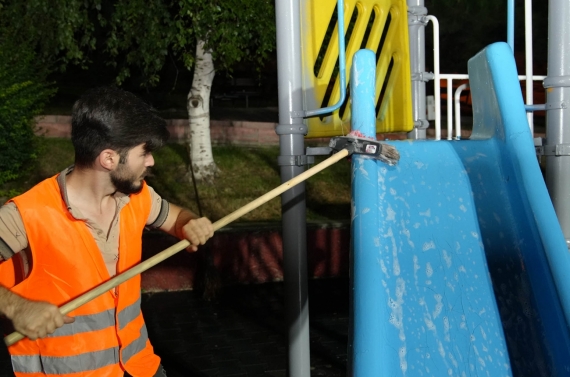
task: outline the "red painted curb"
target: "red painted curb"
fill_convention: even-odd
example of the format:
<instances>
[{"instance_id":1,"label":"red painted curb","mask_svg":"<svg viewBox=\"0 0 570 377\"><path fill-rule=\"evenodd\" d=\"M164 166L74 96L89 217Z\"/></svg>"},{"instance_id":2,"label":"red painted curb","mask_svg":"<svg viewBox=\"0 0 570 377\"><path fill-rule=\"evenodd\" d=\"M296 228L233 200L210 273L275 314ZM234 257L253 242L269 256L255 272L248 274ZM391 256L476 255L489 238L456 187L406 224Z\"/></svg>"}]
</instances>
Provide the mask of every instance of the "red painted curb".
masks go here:
<instances>
[{"instance_id":1,"label":"red painted curb","mask_svg":"<svg viewBox=\"0 0 570 377\"><path fill-rule=\"evenodd\" d=\"M207 245L196 253L181 252L155 266L142 274L142 287L144 291L186 290L232 284L246 284L279 281L283 280L282 260L283 253L280 225L251 226L237 225L217 232ZM309 278L319 278L348 276L350 237L348 224L307 224L307 261ZM143 260L167 248L178 241L174 238L158 232L144 234L143 243Z\"/></svg>"}]
</instances>

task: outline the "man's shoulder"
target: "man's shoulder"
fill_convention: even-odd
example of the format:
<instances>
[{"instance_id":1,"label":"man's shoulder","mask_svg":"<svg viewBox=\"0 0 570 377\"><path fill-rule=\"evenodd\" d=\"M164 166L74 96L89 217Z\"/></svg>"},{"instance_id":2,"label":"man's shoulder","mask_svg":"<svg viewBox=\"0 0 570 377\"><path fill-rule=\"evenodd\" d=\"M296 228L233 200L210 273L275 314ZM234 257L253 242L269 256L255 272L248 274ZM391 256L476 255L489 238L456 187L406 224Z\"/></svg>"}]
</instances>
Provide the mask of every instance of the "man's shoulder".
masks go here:
<instances>
[{"instance_id":1,"label":"man's shoulder","mask_svg":"<svg viewBox=\"0 0 570 377\"><path fill-rule=\"evenodd\" d=\"M0 259L6 260L12 257L16 253L26 248L28 244L26 230L24 226L22 217L14 202L9 202L0 207Z\"/></svg>"},{"instance_id":2,"label":"man's shoulder","mask_svg":"<svg viewBox=\"0 0 570 377\"><path fill-rule=\"evenodd\" d=\"M35 204L41 202L53 202L54 199L60 198L60 195L57 181L56 179L57 175L46 179L40 182L22 194L15 197L9 201L12 202L19 208L26 205L26 203Z\"/></svg>"},{"instance_id":3,"label":"man's shoulder","mask_svg":"<svg viewBox=\"0 0 570 377\"><path fill-rule=\"evenodd\" d=\"M21 216L16 205L13 201L9 201L2 206L0 208L0 218L4 219L7 218L21 218Z\"/></svg>"}]
</instances>

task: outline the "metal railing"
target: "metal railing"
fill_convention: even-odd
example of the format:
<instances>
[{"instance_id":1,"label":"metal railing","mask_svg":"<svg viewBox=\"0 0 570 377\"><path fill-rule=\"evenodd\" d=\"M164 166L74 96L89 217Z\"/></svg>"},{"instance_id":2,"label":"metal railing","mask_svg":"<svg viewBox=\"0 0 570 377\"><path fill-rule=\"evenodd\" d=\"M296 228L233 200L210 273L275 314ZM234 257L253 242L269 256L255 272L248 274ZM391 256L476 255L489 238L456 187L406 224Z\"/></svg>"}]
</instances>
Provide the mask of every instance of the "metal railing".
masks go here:
<instances>
[{"instance_id":1,"label":"metal railing","mask_svg":"<svg viewBox=\"0 0 570 377\"><path fill-rule=\"evenodd\" d=\"M453 80L465 80L470 77L466 74L438 74L439 80L443 79L447 81L447 140L453 140L453 128L455 128L455 139L461 139L461 109L460 111L461 100L460 100L462 91L468 88L468 84L463 84L458 87L452 96L453 86ZM440 86L434 82L434 88L435 92L434 99L436 106L435 139L440 141L441 137L441 109L437 107L441 102ZM545 110L545 105L533 105L531 99L531 104L525 106L527 113L532 114L533 111ZM536 81L543 81L547 76L533 76L531 80L527 80L527 75L518 75L520 81L526 80L531 82ZM527 96L528 99L528 91Z\"/></svg>"},{"instance_id":2,"label":"metal railing","mask_svg":"<svg viewBox=\"0 0 570 377\"><path fill-rule=\"evenodd\" d=\"M467 88L467 84L460 85L452 97L453 80L465 80L469 78L467 74L440 74L439 23L435 16L430 15L425 17L426 21L431 21L433 25L434 69L434 91L435 113L435 140L441 140L441 99L440 80L443 79L447 80L447 139L452 141L453 119L453 109L452 98L454 98L455 114L455 139L461 138L461 126L460 103L461 92ZM532 0L525 0L525 57L526 75L519 75L519 80L526 80L526 84L525 88L526 96L525 100L526 104L527 115L530 131L534 136L534 125L533 112L539 110L544 110L545 105L533 105L533 81L543 81L547 76L533 76L532 63ZM510 35L514 33L512 9L511 3L509 3L508 32L508 42L512 49L514 49L514 38Z\"/></svg>"}]
</instances>

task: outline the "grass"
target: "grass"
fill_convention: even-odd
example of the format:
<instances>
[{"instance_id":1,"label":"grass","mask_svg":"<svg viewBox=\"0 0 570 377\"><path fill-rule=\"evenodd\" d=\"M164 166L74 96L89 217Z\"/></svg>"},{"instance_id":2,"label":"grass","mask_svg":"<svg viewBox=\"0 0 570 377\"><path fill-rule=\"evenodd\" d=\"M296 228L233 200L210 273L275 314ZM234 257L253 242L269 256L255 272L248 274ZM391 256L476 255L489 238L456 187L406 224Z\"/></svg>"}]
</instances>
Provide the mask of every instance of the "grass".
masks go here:
<instances>
[{"instance_id":1,"label":"grass","mask_svg":"<svg viewBox=\"0 0 570 377\"><path fill-rule=\"evenodd\" d=\"M188 157L185 145L179 144L169 144L154 153L155 165L147 181L158 193L170 202L186 207L197 213L201 207L203 215L214 221L219 219L239 208L281 184L280 171L277 162L279 147L250 148L231 146L218 146L213 148L214 159L221 172L214 184L197 184L197 196L188 171ZM306 180L307 221L342 221L350 218L350 164L346 161L341 161ZM0 195L4 201L16 194L24 192L40 181L53 175L73 163L73 148L69 139L41 138L40 143L41 147L38 160L25 177L0 187ZM237 220L236 222L264 222L281 221L281 202L279 198L275 198ZM317 163L326 157L316 157Z\"/></svg>"}]
</instances>

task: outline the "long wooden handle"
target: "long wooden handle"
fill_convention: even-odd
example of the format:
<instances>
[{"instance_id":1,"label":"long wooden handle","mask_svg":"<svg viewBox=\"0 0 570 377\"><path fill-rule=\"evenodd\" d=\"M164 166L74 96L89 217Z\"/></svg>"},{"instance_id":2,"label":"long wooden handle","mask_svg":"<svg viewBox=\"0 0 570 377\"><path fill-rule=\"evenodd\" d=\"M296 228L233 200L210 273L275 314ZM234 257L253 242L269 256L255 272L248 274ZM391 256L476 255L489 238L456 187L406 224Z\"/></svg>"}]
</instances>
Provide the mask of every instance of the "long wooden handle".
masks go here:
<instances>
[{"instance_id":1,"label":"long wooden handle","mask_svg":"<svg viewBox=\"0 0 570 377\"><path fill-rule=\"evenodd\" d=\"M76 298L60 307L60 312L65 315L117 286L135 276L145 271L191 245L187 240L182 240L177 243L164 250L124 272L118 275ZM349 155L348 149L343 149L325 160L288 181L270 191L242 207L219 220L213 223L214 231L218 230L228 224L232 222L293 187ZM5 345L9 346L26 337L18 332L13 332L4 338Z\"/></svg>"}]
</instances>

